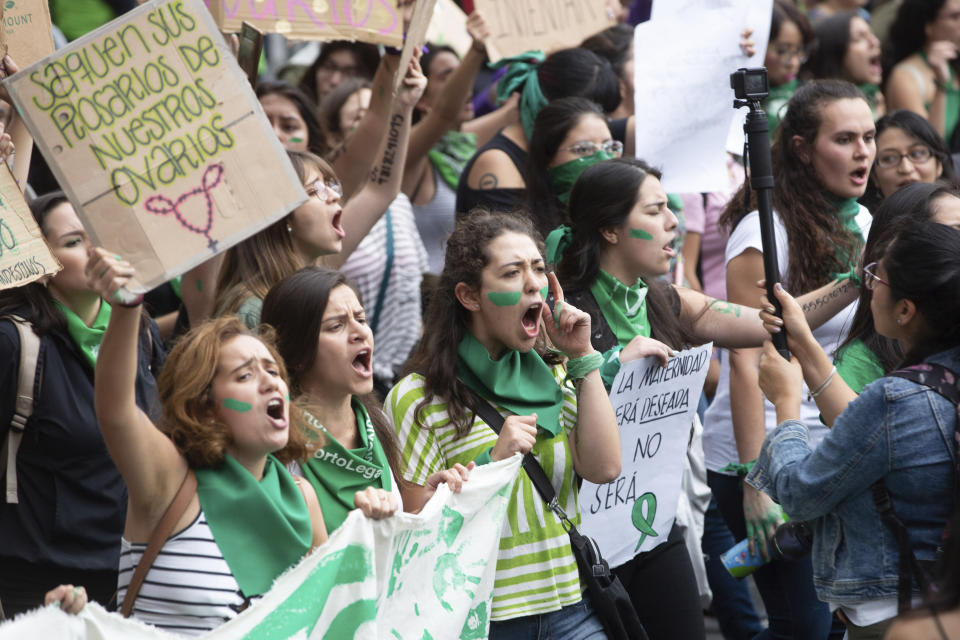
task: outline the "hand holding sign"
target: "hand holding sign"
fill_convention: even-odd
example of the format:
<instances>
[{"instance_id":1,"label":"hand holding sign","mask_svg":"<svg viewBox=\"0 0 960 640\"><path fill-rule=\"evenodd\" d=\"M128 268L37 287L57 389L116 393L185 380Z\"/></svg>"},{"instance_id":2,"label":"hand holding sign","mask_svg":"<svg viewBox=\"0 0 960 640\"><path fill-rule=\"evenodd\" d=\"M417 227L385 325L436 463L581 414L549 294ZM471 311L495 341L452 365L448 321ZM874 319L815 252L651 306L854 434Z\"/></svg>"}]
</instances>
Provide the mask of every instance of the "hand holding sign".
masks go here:
<instances>
[{"instance_id":1,"label":"hand holding sign","mask_svg":"<svg viewBox=\"0 0 960 640\"><path fill-rule=\"evenodd\" d=\"M118 292L126 286L134 275L135 271L131 264L120 256L99 247L91 247L88 251L88 260L85 270L89 286L94 290L105 300L112 302L118 301Z\"/></svg>"}]
</instances>

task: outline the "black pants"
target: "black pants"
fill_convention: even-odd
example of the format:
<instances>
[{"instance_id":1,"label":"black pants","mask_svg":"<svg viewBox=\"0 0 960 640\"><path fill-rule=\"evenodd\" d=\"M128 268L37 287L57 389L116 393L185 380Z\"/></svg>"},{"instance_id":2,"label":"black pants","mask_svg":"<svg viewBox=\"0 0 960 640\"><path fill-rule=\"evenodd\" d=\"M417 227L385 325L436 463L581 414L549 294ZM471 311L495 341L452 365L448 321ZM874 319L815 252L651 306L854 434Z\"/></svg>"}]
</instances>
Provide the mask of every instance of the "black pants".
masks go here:
<instances>
[{"instance_id":1,"label":"black pants","mask_svg":"<svg viewBox=\"0 0 960 640\"><path fill-rule=\"evenodd\" d=\"M117 589L118 570L89 570L61 567L56 565L32 563L18 558L0 556L0 603L7 618L43 605L45 593L61 584L71 584L84 587L90 601L95 601L110 610L113 596Z\"/></svg>"},{"instance_id":2,"label":"black pants","mask_svg":"<svg viewBox=\"0 0 960 640\"><path fill-rule=\"evenodd\" d=\"M704 618L695 574L679 527L675 524L665 542L648 552L642 553L613 570L626 589L650 640L703 640L705 636Z\"/></svg>"}]
</instances>

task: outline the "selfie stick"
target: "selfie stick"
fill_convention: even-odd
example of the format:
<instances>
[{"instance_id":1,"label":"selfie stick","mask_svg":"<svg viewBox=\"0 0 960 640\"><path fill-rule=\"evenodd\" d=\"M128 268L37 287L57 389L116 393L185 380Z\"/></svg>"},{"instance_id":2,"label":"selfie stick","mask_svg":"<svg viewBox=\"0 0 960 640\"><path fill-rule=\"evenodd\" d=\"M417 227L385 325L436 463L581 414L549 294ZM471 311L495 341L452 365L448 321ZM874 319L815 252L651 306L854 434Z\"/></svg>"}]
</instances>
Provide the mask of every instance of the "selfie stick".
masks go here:
<instances>
[{"instance_id":1,"label":"selfie stick","mask_svg":"<svg viewBox=\"0 0 960 640\"><path fill-rule=\"evenodd\" d=\"M745 155L749 161L750 175L750 184L756 193L760 227L765 282L767 297L775 311L775 315L782 318L782 308L774 293L774 285L780 280L772 212L772 193L774 184L773 180L768 120L759 99L753 97L743 100L737 98L734 102L735 109L745 106L750 108L743 127L746 138ZM772 342L780 355L789 360L790 356L786 339L786 330L783 326L780 332L771 335Z\"/></svg>"}]
</instances>

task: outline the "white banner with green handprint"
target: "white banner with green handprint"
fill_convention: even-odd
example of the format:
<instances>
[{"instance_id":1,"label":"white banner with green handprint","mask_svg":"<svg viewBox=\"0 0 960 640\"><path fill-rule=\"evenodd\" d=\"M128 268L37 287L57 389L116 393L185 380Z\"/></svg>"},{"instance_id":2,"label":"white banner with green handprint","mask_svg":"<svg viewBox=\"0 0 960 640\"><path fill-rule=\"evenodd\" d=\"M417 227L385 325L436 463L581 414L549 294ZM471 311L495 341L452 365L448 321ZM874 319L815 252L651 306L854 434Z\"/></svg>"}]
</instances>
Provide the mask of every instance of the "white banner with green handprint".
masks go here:
<instances>
[{"instance_id":1,"label":"white banner with green handprint","mask_svg":"<svg viewBox=\"0 0 960 640\"><path fill-rule=\"evenodd\" d=\"M630 361L622 366L612 385L610 395L620 428L622 464L621 475L612 482L600 485L584 481L580 490L582 532L594 538L611 567L619 566L638 554L652 549L667 539L675 518L692 421L696 411L707 370L712 347L712 343L680 352L663 366L653 357Z\"/></svg>"},{"instance_id":2,"label":"white banner with green handprint","mask_svg":"<svg viewBox=\"0 0 960 640\"><path fill-rule=\"evenodd\" d=\"M460 494L452 494L443 484L419 515L401 514L379 521L371 521L355 510L323 546L277 580L265 597L233 620L202 637L212 640L322 639L443 640L454 638L469 640L486 638L500 533L521 458L517 456L473 470ZM25 637L100 640L156 640L176 637L109 612L93 603L78 616L70 616L54 608L39 609L0 627L0 640Z\"/></svg>"}]
</instances>

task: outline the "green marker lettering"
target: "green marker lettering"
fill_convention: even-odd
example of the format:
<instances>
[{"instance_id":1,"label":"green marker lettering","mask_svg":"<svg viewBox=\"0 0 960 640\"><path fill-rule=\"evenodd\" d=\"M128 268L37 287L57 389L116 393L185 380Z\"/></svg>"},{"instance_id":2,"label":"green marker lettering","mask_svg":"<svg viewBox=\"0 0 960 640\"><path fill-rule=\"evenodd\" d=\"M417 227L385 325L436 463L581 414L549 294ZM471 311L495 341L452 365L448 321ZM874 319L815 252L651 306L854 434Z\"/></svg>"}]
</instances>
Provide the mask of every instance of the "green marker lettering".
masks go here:
<instances>
[{"instance_id":1,"label":"green marker lettering","mask_svg":"<svg viewBox=\"0 0 960 640\"><path fill-rule=\"evenodd\" d=\"M631 238L635 238L647 240L653 240L653 236L649 233L641 229L630 228L630 232L629 234Z\"/></svg>"},{"instance_id":2,"label":"green marker lettering","mask_svg":"<svg viewBox=\"0 0 960 640\"><path fill-rule=\"evenodd\" d=\"M224 407L231 410L241 413L245 413L252 410L252 404L231 398L224 398L223 403Z\"/></svg>"},{"instance_id":3,"label":"green marker lettering","mask_svg":"<svg viewBox=\"0 0 960 640\"><path fill-rule=\"evenodd\" d=\"M514 306L520 303L522 292L516 291L518 292L488 292L488 297L494 305L502 307L509 306Z\"/></svg>"}]
</instances>

